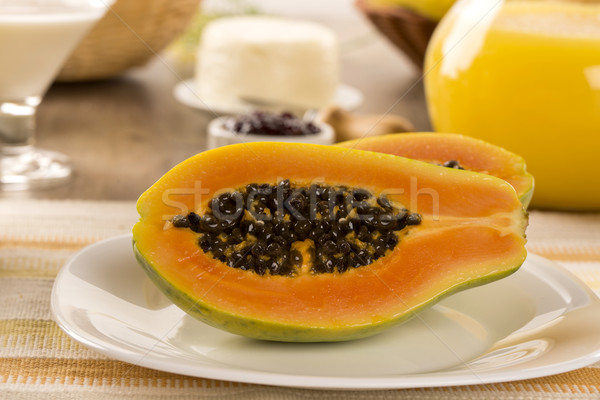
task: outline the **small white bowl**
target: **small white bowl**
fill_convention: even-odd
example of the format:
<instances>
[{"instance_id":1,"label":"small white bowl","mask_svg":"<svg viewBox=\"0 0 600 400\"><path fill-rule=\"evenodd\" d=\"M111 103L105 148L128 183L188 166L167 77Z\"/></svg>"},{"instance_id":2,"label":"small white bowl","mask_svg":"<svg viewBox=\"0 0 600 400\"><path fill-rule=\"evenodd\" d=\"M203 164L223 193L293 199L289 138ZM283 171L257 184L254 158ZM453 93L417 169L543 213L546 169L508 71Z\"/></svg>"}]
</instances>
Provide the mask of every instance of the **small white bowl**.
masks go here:
<instances>
[{"instance_id":1,"label":"small white bowl","mask_svg":"<svg viewBox=\"0 0 600 400\"><path fill-rule=\"evenodd\" d=\"M298 143L307 143L325 145L330 145L334 143L335 139L335 133L333 128L328 124L318 121L313 121L314 124L320 128L320 132L312 135L292 136L267 135L249 134L241 134L233 132L225 128L224 125L227 120L236 117L228 117L227 116L217 118L211 121L208 126L208 134L207 147L210 149L232 144L252 142L275 142Z\"/></svg>"}]
</instances>

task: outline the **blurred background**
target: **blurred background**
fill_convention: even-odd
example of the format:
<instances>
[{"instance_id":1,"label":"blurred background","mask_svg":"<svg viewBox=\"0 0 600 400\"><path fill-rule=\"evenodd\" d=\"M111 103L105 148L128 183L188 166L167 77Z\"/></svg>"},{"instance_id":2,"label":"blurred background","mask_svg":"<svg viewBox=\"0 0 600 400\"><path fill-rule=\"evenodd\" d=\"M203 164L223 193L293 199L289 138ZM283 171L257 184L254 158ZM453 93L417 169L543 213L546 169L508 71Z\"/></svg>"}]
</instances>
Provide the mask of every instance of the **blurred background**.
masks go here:
<instances>
[{"instance_id":1,"label":"blurred background","mask_svg":"<svg viewBox=\"0 0 600 400\"><path fill-rule=\"evenodd\" d=\"M75 175L69 185L41 191L0 194L5 197L23 197L134 200L159 177L177 163L212 146L207 133L210 121L228 114L240 114L239 107L221 107L199 92L199 49L206 25L229 16L277 16L318 23L334 32L339 49L339 84L345 90L335 102L348 124L335 125L330 108L313 107L311 116L334 125L337 142L351 137L340 133L354 129L354 138L376 133L435 130L469 135L508 149L524 157L529 171L537 178L533 205L553 209L597 210L600 206L600 183L595 173L595 151L600 145L600 62L598 48L600 5L597 0L533 1L462 0L449 11L455 0L332 0L328 1L222 0L117 0L105 17L88 34L67 61L39 107L37 118L37 142L40 147L65 153L72 158ZM249 105L268 108L269 104L251 99ZM569 146L561 145L568 131Z\"/></svg>"},{"instance_id":2,"label":"blurred background","mask_svg":"<svg viewBox=\"0 0 600 400\"><path fill-rule=\"evenodd\" d=\"M155 15L149 14L153 7L148 2L142 2L146 14L133 10L131 16L124 20L108 13L105 18L116 20L90 44L82 43L68 62L40 105L37 124L37 142L40 147L60 151L70 156L74 165L75 174L71 183L62 187L31 192L4 192L0 196L8 197L70 198L83 199L133 200L165 172L180 161L206 148L206 125L217 116L209 110L199 110L183 105L173 96L173 89L179 83L193 76L196 51L203 28L208 21L223 15L240 14L272 14L316 21L333 29L339 37L340 51L341 81L362 93L362 102L353 112L360 114L381 113L402 115L409 119L417 130L430 130L420 71L411 60L379 32L351 0L333 0L325 2L314 0L300 2L256 0L206 0L194 6L179 0L180 9L174 6L179 2L169 2L176 10L169 14L157 8ZM100 79L93 78L95 71L112 62L111 58L121 60L126 57L133 58L134 65L117 65ZM134 6L135 0L120 0L114 5L116 10L123 1L128 8ZM159 38L170 30L184 30L170 38ZM121 50L127 40L132 42L133 49ZM164 24L161 30L152 24ZM122 30L115 37L114 29ZM140 52L137 60L132 54Z\"/></svg>"}]
</instances>

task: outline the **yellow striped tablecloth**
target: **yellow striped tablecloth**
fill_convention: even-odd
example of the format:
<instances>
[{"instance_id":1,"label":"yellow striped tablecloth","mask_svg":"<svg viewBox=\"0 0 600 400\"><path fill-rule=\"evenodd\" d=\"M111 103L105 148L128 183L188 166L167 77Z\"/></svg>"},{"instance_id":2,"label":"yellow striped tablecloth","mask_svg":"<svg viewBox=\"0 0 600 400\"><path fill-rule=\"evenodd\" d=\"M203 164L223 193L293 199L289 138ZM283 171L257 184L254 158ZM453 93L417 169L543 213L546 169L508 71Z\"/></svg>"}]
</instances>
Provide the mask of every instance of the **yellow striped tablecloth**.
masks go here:
<instances>
[{"instance_id":1,"label":"yellow striped tablecloth","mask_svg":"<svg viewBox=\"0 0 600 400\"><path fill-rule=\"evenodd\" d=\"M600 363L574 371L543 378L486 385L378 391L328 391L245 384L182 376L143 368L107 358L71 340L53 321L50 306L50 296L55 276L70 255L84 246L99 240L129 232L137 217L134 202L49 201L0 199L0 399L189 399L477 399L600 399ZM600 214L531 212L528 251L556 261L579 277L599 294L600 290Z\"/></svg>"}]
</instances>

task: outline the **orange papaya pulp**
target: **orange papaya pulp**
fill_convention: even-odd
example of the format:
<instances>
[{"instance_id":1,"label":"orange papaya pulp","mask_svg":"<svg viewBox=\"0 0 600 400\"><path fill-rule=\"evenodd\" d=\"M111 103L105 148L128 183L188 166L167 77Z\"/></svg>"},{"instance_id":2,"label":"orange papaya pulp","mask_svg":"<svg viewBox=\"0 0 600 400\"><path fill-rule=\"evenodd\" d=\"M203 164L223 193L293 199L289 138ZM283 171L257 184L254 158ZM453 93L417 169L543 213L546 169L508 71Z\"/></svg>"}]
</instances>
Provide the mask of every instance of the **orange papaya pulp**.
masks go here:
<instances>
[{"instance_id":1,"label":"orange papaya pulp","mask_svg":"<svg viewBox=\"0 0 600 400\"><path fill-rule=\"evenodd\" d=\"M526 258L524 231L527 224L526 214L512 186L502 179L480 173L456 170L397 156L333 146L275 143L249 143L223 147L201 153L174 167L140 197L137 204L140 219L133 229L134 248L138 260L151 279L174 303L199 320L230 332L254 338L281 341L309 342L350 340L370 336L411 317L418 311L457 291L499 279L516 271ZM216 194L252 183L274 183L284 178L298 184L315 182L364 188L376 194L385 192L391 201L419 214L423 221L418 225L405 227L398 235L398 244L384 256L367 265L342 272L316 274L304 269L292 276L263 275L233 268L204 252L198 245L198 232L173 227L172 217L193 211L201 215L207 212L209 202Z\"/></svg>"}]
</instances>

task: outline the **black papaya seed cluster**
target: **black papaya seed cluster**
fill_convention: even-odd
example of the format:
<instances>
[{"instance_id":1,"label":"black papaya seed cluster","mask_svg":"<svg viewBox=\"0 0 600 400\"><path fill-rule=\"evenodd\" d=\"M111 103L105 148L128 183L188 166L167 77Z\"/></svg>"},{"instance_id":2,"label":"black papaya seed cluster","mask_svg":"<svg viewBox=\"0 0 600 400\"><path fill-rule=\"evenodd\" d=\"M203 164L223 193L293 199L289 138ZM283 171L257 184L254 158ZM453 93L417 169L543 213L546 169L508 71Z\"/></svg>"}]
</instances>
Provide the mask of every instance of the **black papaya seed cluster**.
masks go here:
<instances>
[{"instance_id":1,"label":"black papaya seed cluster","mask_svg":"<svg viewBox=\"0 0 600 400\"><path fill-rule=\"evenodd\" d=\"M450 160L448 161L447 161L442 164L436 164L439 165L444 166L444 167L462 170L466 169L456 160Z\"/></svg>"},{"instance_id":2,"label":"black papaya seed cluster","mask_svg":"<svg viewBox=\"0 0 600 400\"><path fill-rule=\"evenodd\" d=\"M174 217L172 222L175 227L188 228L200 234L198 244L203 251L233 268L253 271L260 275L294 275L303 264L304 257L310 257L311 273L345 272L350 269L368 265L393 249L399 242L398 232L406 227L421 224L421 216L402 207L395 207L385 195L375 196L366 189L320 184L296 185L285 179L274 185L253 183L236 190L220 194L211 199L208 209L202 216L194 212Z\"/></svg>"}]
</instances>

